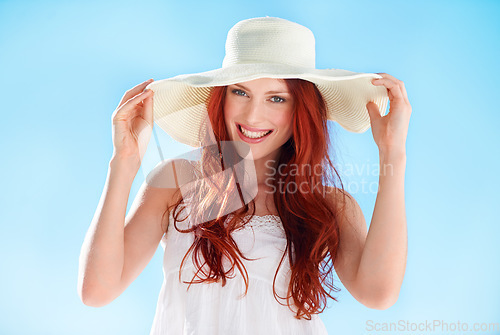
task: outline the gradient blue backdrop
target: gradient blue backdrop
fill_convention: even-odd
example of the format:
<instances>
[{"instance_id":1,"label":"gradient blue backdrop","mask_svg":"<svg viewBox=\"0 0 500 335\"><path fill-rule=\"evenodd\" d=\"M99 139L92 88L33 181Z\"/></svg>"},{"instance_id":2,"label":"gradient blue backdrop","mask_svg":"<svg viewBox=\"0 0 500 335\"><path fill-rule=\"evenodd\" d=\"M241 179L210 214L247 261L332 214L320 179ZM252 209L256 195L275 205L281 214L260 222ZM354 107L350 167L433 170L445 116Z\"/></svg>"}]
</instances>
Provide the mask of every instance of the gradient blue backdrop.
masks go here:
<instances>
[{"instance_id":1,"label":"gradient blue backdrop","mask_svg":"<svg viewBox=\"0 0 500 335\"><path fill-rule=\"evenodd\" d=\"M227 31L239 20L260 16L277 16L303 24L316 34L317 68L340 68L358 72L386 72L404 81L413 110L407 142L406 201L409 241L407 270L398 302L387 311L370 310L353 299L343 286L339 304L331 300L321 316L331 334L367 334L367 322L427 322L500 322L499 203L499 114L500 1L197 1L18 1L0 1L0 108L1 112L0 273L0 334L149 334L162 281L162 251L161 246L146 269L122 295L104 308L85 307L77 295L78 258L83 240L101 195L112 151L111 116L124 91L149 78L162 79L179 74L201 72L221 67ZM366 168L361 172L346 177L345 182L353 186L379 182L371 170L378 161L378 152L370 130L362 134L352 134L332 124L336 149L342 162ZM360 189L352 191L369 224L377 194ZM171 140L166 157L173 157L190 149ZM140 171L134 182L129 200L129 207L145 177Z\"/></svg>"}]
</instances>

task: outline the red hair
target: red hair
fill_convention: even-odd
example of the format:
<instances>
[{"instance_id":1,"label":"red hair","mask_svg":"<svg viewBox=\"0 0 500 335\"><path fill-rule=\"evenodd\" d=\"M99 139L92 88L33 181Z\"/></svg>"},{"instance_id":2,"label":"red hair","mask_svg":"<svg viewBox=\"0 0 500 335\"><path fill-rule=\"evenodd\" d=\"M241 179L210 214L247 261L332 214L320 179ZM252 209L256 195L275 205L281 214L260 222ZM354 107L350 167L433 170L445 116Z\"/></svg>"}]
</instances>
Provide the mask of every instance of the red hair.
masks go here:
<instances>
[{"instance_id":1,"label":"red hair","mask_svg":"<svg viewBox=\"0 0 500 335\"><path fill-rule=\"evenodd\" d=\"M327 296L337 301L329 292L341 290L333 285L333 265L336 259L340 239L338 220L345 204L345 193L342 201L332 201L324 197L330 191L324 186L329 183L332 188L338 178L343 191L343 184L329 156L330 140L327 125L326 105L317 87L311 82L299 79L284 79L294 100L293 133L291 137L281 148L277 164L281 171L273 180L274 186L292 184L301 185L300 192L274 192L274 201L283 225L287 241L286 247L280 262L278 270L287 254L291 269L291 275L286 300L290 310L289 298L297 308L295 318L311 320L311 314L319 314L326 308ZM186 230L180 230L177 226L178 219L180 206L185 199L181 199L167 209L174 207L174 224L177 231L186 233L195 232L194 242L182 260L181 267L189 253L193 251L192 258L197 270L195 278L201 270L206 276L198 281L189 283L217 282L221 281L223 287L236 266L243 277L246 287L245 296L248 290L248 274L240 258L248 259L241 252L230 234L249 211L248 204L233 212L232 220L226 220L229 215L217 215L216 219L208 220L200 224ZM207 105L208 116L218 145L216 149L220 150L220 141L229 141L229 135L224 121L223 110L227 86L219 86L212 89ZM208 204L218 201L230 184L235 185L235 176L219 176L217 181L212 180L204 185L200 184L194 193L204 200L192 208L195 216L202 215L210 209ZM203 149L204 166L210 166L210 160L223 168L230 158L220 156L211 146ZM312 166L314 173L290 173L294 166ZM222 265L223 255L231 260L232 268L225 272ZM200 267L199 257L200 253L209 268L209 274ZM214 174L213 169L203 175L203 179ZM277 270L273 283L273 292L278 302L274 284L276 280ZM218 213L223 213L223 207Z\"/></svg>"}]
</instances>

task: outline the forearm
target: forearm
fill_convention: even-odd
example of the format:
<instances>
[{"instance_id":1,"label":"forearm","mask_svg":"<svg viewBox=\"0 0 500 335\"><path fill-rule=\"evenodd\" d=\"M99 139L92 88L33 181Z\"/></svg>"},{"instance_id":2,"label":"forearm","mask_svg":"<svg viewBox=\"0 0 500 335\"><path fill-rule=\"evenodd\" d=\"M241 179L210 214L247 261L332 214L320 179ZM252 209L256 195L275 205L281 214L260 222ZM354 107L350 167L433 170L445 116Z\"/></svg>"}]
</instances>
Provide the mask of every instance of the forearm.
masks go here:
<instances>
[{"instance_id":1,"label":"forearm","mask_svg":"<svg viewBox=\"0 0 500 335\"><path fill-rule=\"evenodd\" d=\"M110 162L105 186L96 211L83 243L80 256L78 288L82 299L90 304L96 304L96 300L104 299L107 295L112 295L112 290L116 289L123 269L124 257L124 226L127 204L131 186L135 176L134 169L129 168L125 162L112 159Z\"/></svg>"},{"instance_id":2,"label":"forearm","mask_svg":"<svg viewBox=\"0 0 500 335\"><path fill-rule=\"evenodd\" d=\"M371 222L362 254L358 271L357 279L375 301L392 304L397 300L404 276L407 256L407 228L404 195L404 180L406 161L406 153L386 153L380 152L380 165L379 188Z\"/></svg>"}]
</instances>

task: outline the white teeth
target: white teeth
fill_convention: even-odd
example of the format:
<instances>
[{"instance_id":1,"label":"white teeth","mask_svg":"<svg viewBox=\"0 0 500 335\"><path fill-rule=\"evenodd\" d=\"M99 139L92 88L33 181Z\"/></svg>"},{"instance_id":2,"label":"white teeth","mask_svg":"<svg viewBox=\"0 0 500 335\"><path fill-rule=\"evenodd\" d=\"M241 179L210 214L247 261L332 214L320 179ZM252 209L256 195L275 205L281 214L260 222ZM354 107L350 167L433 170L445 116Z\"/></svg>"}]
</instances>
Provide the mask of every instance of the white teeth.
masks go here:
<instances>
[{"instance_id":1,"label":"white teeth","mask_svg":"<svg viewBox=\"0 0 500 335\"><path fill-rule=\"evenodd\" d=\"M240 128L243 134L248 137L251 138L260 138L266 135L272 131L253 132L247 130L240 126Z\"/></svg>"}]
</instances>

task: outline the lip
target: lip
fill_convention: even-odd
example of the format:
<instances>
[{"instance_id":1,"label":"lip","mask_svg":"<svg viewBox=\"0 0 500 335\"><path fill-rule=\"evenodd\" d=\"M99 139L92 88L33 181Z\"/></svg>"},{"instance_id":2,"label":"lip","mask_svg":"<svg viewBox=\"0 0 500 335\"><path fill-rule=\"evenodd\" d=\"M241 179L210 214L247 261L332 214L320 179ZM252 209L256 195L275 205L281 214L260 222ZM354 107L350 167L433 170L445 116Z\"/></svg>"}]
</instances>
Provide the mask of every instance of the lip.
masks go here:
<instances>
[{"instance_id":1,"label":"lip","mask_svg":"<svg viewBox=\"0 0 500 335\"><path fill-rule=\"evenodd\" d=\"M248 143L259 143L263 141L269 137L273 132L273 131L263 137L255 139L246 137L240 130L238 126L236 126L238 134L242 140ZM243 127L246 128L248 127Z\"/></svg>"},{"instance_id":2,"label":"lip","mask_svg":"<svg viewBox=\"0 0 500 335\"><path fill-rule=\"evenodd\" d=\"M268 131L273 130L271 129L262 129L250 127L247 126L242 124L236 123L237 127L238 125L246 129L247 130L255 132Z\"/></svg>"}]
</instances>

